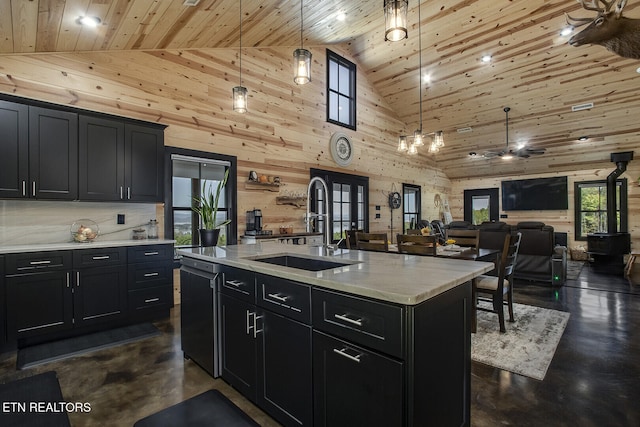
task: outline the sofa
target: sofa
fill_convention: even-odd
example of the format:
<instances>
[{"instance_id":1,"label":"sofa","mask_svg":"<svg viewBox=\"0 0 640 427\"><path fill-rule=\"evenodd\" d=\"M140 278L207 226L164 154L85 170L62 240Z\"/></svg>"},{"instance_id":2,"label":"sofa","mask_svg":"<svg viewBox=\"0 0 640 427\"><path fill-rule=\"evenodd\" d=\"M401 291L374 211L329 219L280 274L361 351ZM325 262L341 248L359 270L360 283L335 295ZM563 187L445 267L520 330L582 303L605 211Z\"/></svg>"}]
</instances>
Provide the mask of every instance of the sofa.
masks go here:
<instances>
[{"instance_id":1,"label":"sofa","mask_svg":"<svg viewBox=\"0 0 640 427\"><path fill-rule=\"evenodd\" d=\"M561 285L565 283L567 264L567 248L563 246L555 246L554 228L541 222L528 221L517 223L514 231L522 234L514 276L517 279L549 283L553 285Z\"/></svg>"}]
</instances>

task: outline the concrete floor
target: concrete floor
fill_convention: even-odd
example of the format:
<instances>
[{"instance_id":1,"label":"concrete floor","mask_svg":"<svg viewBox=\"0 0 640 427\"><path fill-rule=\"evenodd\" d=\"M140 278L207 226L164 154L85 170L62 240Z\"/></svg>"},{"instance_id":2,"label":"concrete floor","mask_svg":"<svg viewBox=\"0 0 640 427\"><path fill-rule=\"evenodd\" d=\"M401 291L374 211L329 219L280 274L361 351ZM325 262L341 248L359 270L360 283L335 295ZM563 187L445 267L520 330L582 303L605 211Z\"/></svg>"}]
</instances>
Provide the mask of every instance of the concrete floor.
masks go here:
<instances>
[{"instance_id":1,"label":"concrete floor","mask_svg":"<svg viewBox=\"0 0 640 427\"><path fill-rule=\"evenodd\" d=\"M640 426L640 366L640 285L639 265L630 281L621 277L594 274L587 265L578 279L569 281L563 288L553 288L527 283L516 283L516 302L569 311L571 318L544 381L538 381L477 363L472 363L472 426ZM192 362L184 360L180 346L179 323L179 306L172 311L171 319L156 324L164 333L157 337L21 371L15 371L16 352L0 355L0 378L17 378L51 370L57 371L65 402L90 402L92 412L69 414L72 426L130 426L139 419L212 388L220 390L262 426L275 426L279 425L221 380L215 380Z\"/></svg>"}]
</instances>

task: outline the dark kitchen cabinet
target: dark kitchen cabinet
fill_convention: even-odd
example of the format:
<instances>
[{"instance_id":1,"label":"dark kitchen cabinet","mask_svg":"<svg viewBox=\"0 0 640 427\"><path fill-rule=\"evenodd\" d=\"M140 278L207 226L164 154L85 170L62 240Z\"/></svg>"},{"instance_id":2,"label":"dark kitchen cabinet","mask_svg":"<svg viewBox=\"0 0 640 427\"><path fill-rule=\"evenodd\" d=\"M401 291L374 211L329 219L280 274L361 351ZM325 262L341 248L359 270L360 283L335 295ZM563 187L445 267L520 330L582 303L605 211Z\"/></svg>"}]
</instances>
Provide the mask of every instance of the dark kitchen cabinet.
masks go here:
<instances>
[{"instance_id":1,"label":"dark kitchen cabinet","mask_svg":"<svg viewBox=\"0 0 640 427\"><path fill-rule=\"evenodd\" d=\"M149 319L163 317L169 314L169 310L173 305L173 244L159 244L157 245L150 245L132 246L127 248L128 271L127 275L128 305L129 317L140 319Z\"/></svg>"},{"instance_id":2,"label":"dark kitchen cabinet","mask_svg":"<svg viewBox=\"0 0 640 427\"><path fill-rule=\"evenodd\" d=\"M4 352L7 341L6 336L6 325L5 294L4 265L4 257L0 255L0 353Z\"/></svg>"},{"instance_id":3,"label":"dark kitchen cabinet","mask_svg":"<svg viewBox=\"0 0 640 427\"><path fill-rule=\"evenodd\" d=\"M154 126L138 124L116 119L95 117L82 115L80 119L79 128L80 145L79 152L79 198L83 200L149 202L161 202L163 198L163 167L164 139L163 129Z\"/></svg>"},{"instance_id":4,"label":"dark kitchen cabinet","mask_svg":"<svg viewBox=\"0 0 640 427\"><path fill-rule=\"evenodd\" d=\"M4 101L0 101L0 128L2 132L0 148L0 198L31 198L57 200L75 200L78 195L77 173L78 169L78 115L74 113Z\"/></svg>"},{"instance_id":5,"label":"dark kitchen cabinet","mask_svg":"<svg viewBox=\"0 0 640 427\"><path fill-rule=\"evenodd\" d=\"M220 290L220 325L222 361L222 377L248 398L285 426L312 425L313 417L310 308L310 286L265 275L256 275L254 288L254 274L240 270L230 269L225 271Z\"/></svg>"}]
</instances>

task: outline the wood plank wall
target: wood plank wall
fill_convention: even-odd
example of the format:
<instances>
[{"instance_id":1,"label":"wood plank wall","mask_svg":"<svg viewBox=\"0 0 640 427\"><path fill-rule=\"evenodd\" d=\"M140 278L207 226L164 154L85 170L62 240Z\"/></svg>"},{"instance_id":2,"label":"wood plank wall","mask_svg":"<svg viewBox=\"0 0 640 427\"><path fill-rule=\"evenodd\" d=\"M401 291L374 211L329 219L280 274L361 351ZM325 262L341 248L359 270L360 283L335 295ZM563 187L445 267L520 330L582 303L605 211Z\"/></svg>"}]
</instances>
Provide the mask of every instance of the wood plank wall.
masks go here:
<instances>
[{"instance_id":1,"label":"wood plank wall","mask_svg":"<svg viewBox=\"0 0 640 427\"><path fill-rule=\"evenodd\" d=\"M515 224L521 221L541 221L554 227L555 231L568 233L568 243L570 248L582 245L586 247L586 242L581 241L575 242L574 221L574 183L583 181L604 180L615 168L615 163L603 163L602 168L565 173L554 173L511 177L507 178L481 178L458 180L452 180L451 198L450 203L453 218L461 220L464 218L464 202L463 198L464 190L491 188L500 188L502 179L537 178L566 175L568 179L569 201L569 209L558 211L513 211L505 212L500 209L500 214L508 214L508 218L501 220L510 224ZM625 173L619 177L628 179L628 224L631 235L633 249L637 250L640 246L640 187L637 182L640 175L640 158L630 162Z\"/></svg>"},{"instance_id":2,"label":"wood plank wall","mask_svg":"<svg viewBox=\"0 0 640 427\"><path fill-rule=\"evenodd\" d=\"M387 205L387 194L393 190L401 191L402 183L422 185L423 217L433 219L440 215L433 202L436 194L446 195L450 187L449 180L423 148L421 154L411 157L396 152L397 138L405 126L374 88L366 75L359 71L357 77L357 132L326 123L325 74L325 47L308 47L313 53L313 81L306 86L296 86L292 80L292 48L243 48L243 84L249 91L248 114L239 114L232 112L231 89L239 83L237 49L208 49L0 55L0 92L160 123L168 125L165 134L165 145L238 156L238 232L243 235L246 209L262 209L266 226L273 230L289 224L297 231L303 231L303 208L276 204L276 195L306 194L310 168L318 168L370 177L370 229L374 232L390 232L391 212ZM340 168L330 159L329 138L336 131L347 133L355 144L355 159L348 168ZM265 175L280 176L283 184L279 193L245 189L244 184L251 169ZM394 236L401 225L400 209L393 212ZM381 213L381 219L375 219L375 213ZM339 55L345 52L333 47Z\"/></svg>"}]
</instances>

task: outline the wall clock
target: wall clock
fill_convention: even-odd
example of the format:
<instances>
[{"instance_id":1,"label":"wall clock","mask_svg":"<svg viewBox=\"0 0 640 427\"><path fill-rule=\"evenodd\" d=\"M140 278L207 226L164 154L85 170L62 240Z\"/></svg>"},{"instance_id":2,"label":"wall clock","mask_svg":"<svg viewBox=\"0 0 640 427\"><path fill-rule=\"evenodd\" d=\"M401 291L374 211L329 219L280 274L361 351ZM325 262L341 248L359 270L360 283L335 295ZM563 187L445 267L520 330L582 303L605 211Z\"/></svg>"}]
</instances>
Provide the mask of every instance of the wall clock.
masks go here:
<instances>
[{"instance_id":1,"label":"wall clock","mask_svg":"<svg viewBox=\"0 0 640 427\"><path fill-rule=\"evenodd\" d=\"M400 208L401 204L401 195L397 192L393 192L389 194L389 205L392 209L396 209Z\"/></svg>"},{"instance_id":2,"label":"wall clock","mask_svg":"<svg viewBox=\"0 0 640 427\"><path fill-rule=\"evenodd\" d=\"M330 147L332 156L334 160L338 165L343 166L348 166L351 162L353 158L353 146L351 141L349 137L342 133L335 133L331 136L330 143Z\"/></svg>"}]
</instances>

